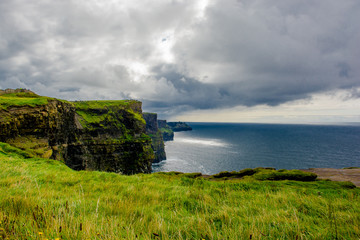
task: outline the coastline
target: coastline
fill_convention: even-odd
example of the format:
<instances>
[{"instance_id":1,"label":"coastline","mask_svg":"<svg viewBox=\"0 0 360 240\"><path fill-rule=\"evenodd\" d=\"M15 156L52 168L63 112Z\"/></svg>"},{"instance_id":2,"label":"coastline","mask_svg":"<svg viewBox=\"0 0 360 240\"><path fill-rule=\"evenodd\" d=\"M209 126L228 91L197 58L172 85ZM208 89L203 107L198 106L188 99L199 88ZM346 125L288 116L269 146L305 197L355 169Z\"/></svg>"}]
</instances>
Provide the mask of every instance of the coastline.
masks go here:
<instances>
[{"instance_id":1,"label":"coastline","mask_svg":"<svg viewBox=\"0 0 360 240\"><path fill-rule=\"evenodd\" d=\"M328 179L332 181L349 181L353 183L356 187L360 187L360 168L348 168L342 169L328 168L311 168L307 169L300 169L301 171L314 173L318 175L318 179Z\"/></svg>"},{"instance_id":2,"label":"coastline","mask_svg":"<svg viewBox=\"0 0 360 240\"><path fill-rule=\"evenodd\" d=\"M327 180L339 182L349 182L353 183L356 187L360 187L360 167L350 167L348 168L337 169L335 168L319 168L299 169L285 170L288 171L301 171L307 173L313 173L317 175L317 179L322 180ZM208 174L203 174L198 172L186 173L174 171L166 172L158 172L156 173L172 174L174 175L183 174L191 178L195 178L199 177L210 180L222 180L241 179L248 174L240 174L243 172L252 171L257 169L272 170L276 170L275 168L263 168L259 168L251 169L243 169L237 172L235 171L231 172L225 171L210 175ZM277 172L283 171L278 169ZM302 181L307 181L305 180L299 180Z\"/></svg>"}]
</instances>

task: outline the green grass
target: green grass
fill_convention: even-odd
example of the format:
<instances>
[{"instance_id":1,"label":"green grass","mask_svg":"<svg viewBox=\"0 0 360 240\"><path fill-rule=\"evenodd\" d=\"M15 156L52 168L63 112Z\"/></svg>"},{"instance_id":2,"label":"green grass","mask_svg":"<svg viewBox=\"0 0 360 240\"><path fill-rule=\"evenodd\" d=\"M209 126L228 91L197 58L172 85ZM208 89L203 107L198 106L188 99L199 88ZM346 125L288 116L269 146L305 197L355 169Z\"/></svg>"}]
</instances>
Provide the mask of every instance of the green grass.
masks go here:
<instances>
[{"instance_id":1,"label":"green grass","mask_svg":"<svg viewBox=\"0 0 360 240\"><path fill-rule=\"evenodd\" d=\"M135 100L101 100L99 101L77 101L73 103L76 108L76 112L80 115L82 119L80 121L83 127L91 128L91 125L98 124L107 124L110 122L118 122L118 119L113 119L114 114L116 111L123 110L127 111L130 114L137 120L141 122L142 124L146 124L141 114L133 111L132 105L140 103Z\"/></svg>"},{"instance_id":2,"label":"green grass","mask_svg":"<svg viewBox=\"0 0 360 240\"><path fill-rule=\"evenodd\" d=\"M99 109L111 106L123 106L125 107L137 102L139 101L133 100L93 100L91 101L77 101L73 102L77 109Z\"/></svg>"},{"instance_id":3,"label":"green grass","mask_svg":"<svg viewBox=\"0 0 360 240\"><path fill-rule=\"evenodd\" d=\"M314 181L317 177L317 175L313 173L305 172L298 170L277 170L279 171L273 170L263 170L254 175L255 179L262 180L286 180L307 181Z\"/></svg>"},{"instance_id":4,"label":"green grass","mask_svg":"<svg viewBox=\"0 0 360 240\"><path fill-rule=\"evenodd\" d=\"M24 152L1 142L0 150L0 239L177 239L358 239L360 235L360 190L348 188L352 184L327 181L302 182L298 181L258 181L252 176L247 176L242 179L209 181L196 174L186 174L175 172L126 176L103 172L73 171L61 163L53 160L30 157Z\"/></svg>"},{"instance_id":5,"label":"green grass","mask_svg":"<svg viewBox=\"0 0 360 240\"><path fill-rule=\"evenodd\" d=\"M101 115L93 113L86 111L80 110L75 111L81 116L84 121L83 120L82 124L85 125L92 123L99 123L105 120L106 119L106 115L104 114Z\"/></svg>"},{"instance_id":6,"label":"green grass","mask_svg":"<svg viewBox=\"0 0 360 240\"><path fill-rule=\"evenodd\" d=\"M28 135L30 136L22 137L16 137L7 141L7 143L8 143L13 146L25 151L32 157L39 157L48 158L52 155L52 151L48 144L48 140L46 139L41 139Z\"/></svg>"},{"instance_id":7,"label":"green grass","mask_svg":"<svg viewBox=\"0 0 360 240\"><path fill-rule=\"evenodd\" d=\"M251 169L247 168L249 169L244 169L240 171L234 171L230 172L226 171L221 172L210 177L212 179L228 179L243 178L247 176L251 176L255 179L264 181L265 180L283 180L306 181L316 181L317 175L313 173L305 172L298 170L286 170L284 169L276 170L273 168L259 168Z\"/></svg>"},{"instance_id":8,"label":"green grass","mask_svg":"<svg viewBox=\"0 0 360 240\"><path fill-rule=\"evenodd\" d=\"M161 133L162 132L165 132L170 134L174 132L170 129L172 128L160 128Z\"/></svg>"},{"instance_id":9,"label":"green grass","mask_svg":"<svg viewBox=\"0 0 360 240\"><path fill-rule=\"evenodd\" d=\"M28 158L32 157L32 155L25 151L21 150L6 143L4 143L0 142L0 155L2 156L11 157L24 158Z\"/></svg>"},{"instance_id":10,"label":"green grass","mask_svg":"<svg viewBox=\"0 0 360 240\"><path fill-rule=\"evenodd\" d=\"M33 107L41 105L45 105L49 102L47 101L52 99L53 98L39 96L35 94L31 93L28 93L21 92L17 93L13 93L0 95L0 109L4 109L5 111L8 107L17 106L28 106Z\"/></svg>"}]
</instances>

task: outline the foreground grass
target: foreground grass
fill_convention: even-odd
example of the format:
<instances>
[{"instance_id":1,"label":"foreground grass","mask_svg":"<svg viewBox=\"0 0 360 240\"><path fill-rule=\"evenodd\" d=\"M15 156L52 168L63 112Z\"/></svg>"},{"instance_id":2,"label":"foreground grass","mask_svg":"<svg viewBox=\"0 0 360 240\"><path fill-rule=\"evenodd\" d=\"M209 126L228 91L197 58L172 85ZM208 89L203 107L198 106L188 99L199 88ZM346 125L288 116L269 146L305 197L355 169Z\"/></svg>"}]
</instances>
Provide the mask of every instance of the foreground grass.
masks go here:
<instances>
[{"instance_id":1,"label":"foreground grass","mask_svg":"<svg viewBox=\"0 0 360 240\"><path fill-rule=\"evenodd\" d=\"M285 181L258 181L248 176L243 180L211 181L200 178L192 178L193 175L159 173L155 174L126 176L101 172L74 171L59 162L47 159L26 158L27 154L0 143L0 239L358 239L360 235L360 192L358 188L351 190L352 184L326 181L305 182Z\"/></svg>"}]
</instances>

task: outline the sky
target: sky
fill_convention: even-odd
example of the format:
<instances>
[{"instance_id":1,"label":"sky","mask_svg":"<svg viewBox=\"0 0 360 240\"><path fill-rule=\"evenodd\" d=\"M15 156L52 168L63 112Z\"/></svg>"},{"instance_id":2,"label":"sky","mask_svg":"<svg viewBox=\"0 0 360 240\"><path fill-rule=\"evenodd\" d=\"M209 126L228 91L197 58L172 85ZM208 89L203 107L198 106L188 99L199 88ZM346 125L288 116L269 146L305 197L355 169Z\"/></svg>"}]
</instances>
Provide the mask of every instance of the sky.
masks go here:
<instances>
[{"instance_id":1,"label":"sky","mask_svg":"<svg viewBox=\"0 0 360 240\"><path fill-rule=\"evenodd\" d=\"M134 0L130 1L120 0L0 0L0 88L27 88L39 94L69 100L137 99L143 102L143 111L158 112L159 118L178 121L302 123L360 122L360 0L306 0Z\"/></svg>"}]
</instances>

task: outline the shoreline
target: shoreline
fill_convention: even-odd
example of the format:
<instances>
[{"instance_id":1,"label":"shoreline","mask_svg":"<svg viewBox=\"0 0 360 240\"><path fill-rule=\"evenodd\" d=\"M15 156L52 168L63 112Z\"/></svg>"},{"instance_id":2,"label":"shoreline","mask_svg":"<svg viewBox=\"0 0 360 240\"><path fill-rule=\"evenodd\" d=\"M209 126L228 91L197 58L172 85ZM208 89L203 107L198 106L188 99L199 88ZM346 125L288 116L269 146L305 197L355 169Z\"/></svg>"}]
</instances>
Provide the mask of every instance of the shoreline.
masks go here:
<instances>
[{"instance_id":1,"label":"shoreline","mask_svg":"<svg viewBox=\"0 0 360 240\"><path fill-rule=\"evenodd\" d=\"M349 181L353 183L356 187L360 187L360 168L345 168L341 169L331 168L311 168L307 169L298 169L302 171L314 173L318 175L318 179L328 179L332 181Z\"/></svg>"},{"instance_id":2,"label":"shoreline","mask_svg":"<svg viewBox=\"0 0 360 240\"><path fill-rule=\"evenodd\" d=\"M348 168L343 168L339 169L335 168L319 168L297 169L291 169L293 170L297 170L305 172L314 173L317 175L317 179L325 180L327 179L333 181L348 181L353 183L356 187L360 187L360 167L350 167ZM194 176L192 177L201 177L206 179L210 179L215 175L217 175L221 173L211 175L193 172L191 173L187 173L172 171L168 171L170 172L162 172L165 173L170 173L172 172L176 174L189 174ZM229 179L232 179L241 178L243 177L230 176ZM276 170L275 168L263 168L266 169L271 169ZM226 175L222 176L227 179ZM230 173L232 172L229 172L225 171L225 172ZM160 173L158 172L152 172L155 173ZM221 178L224 179L220 176L219 179Z\"/></svg>"}]
</instances>

